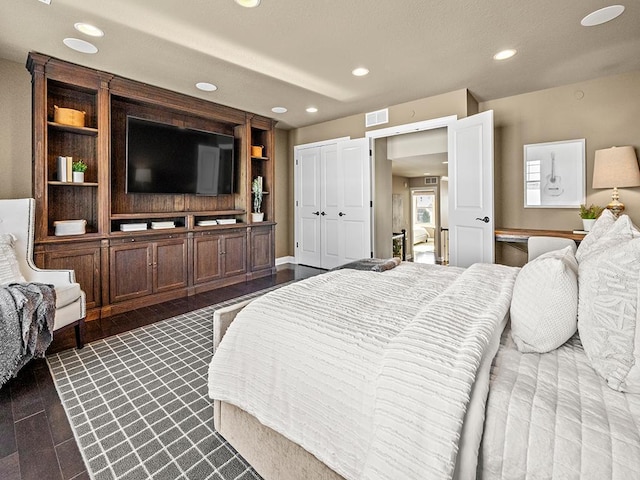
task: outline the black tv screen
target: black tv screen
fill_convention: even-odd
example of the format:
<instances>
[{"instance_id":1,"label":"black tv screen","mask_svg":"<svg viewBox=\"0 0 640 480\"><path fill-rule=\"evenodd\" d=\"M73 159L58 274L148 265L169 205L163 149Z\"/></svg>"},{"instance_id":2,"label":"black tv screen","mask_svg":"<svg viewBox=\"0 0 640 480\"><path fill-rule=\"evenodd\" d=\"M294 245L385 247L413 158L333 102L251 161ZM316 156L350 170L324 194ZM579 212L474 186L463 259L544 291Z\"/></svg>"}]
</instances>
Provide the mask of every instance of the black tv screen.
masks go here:
<instances>
[{"instance_id":1,"label":"black tv screen","mask_svg":"<svg viewBox=\"0 0 640 480\"><path fill-rule=\"evenodd\" d=\"M139 118L127 116L126 148L126 177L127 193L141 193L192 194L213 196L233 193L234 179L234 136L183 128Z\"/></svg>"}]
</instances>

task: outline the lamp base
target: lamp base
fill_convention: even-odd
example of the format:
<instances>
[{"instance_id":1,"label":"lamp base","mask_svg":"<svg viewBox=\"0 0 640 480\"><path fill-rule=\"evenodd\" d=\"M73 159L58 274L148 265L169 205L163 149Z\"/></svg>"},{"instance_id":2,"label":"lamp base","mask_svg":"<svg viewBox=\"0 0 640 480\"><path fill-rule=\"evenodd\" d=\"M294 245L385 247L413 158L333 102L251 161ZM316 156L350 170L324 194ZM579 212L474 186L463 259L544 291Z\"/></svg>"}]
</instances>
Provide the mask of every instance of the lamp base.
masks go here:
<instances>
[{"instance_id":1,"label":"lamp base","mask_svg":"<svg viewBox=\"0 0 640 480\"><path fill-rule=\"evenodd\" d=\"M614 215L617 218L622 214L625 209L625 205L619 201L619 194L617 188L614 189L612 196L612 201L608 204L606 208L610 210Z\"/></svg>"}]
</instances>

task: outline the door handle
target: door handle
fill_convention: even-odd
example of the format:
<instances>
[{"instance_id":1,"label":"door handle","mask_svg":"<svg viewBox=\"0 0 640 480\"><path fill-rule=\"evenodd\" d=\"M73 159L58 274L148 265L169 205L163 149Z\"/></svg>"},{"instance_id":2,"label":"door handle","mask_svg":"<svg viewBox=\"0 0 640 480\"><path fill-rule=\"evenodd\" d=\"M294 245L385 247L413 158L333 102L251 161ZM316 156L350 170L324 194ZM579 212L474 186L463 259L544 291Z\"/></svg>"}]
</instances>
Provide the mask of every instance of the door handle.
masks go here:
<instances>
[{"instance_id":1,"label":"door handle","mask_svg":"<svg viewBox=\"0 0 640 480\"><path fill-rule=\"evenodd\" d=\"M326 214L323 210L320 214L320 215L325 216Z\"/></svg>"},{"instance_id":2,"label":"door handle","mask_svg":"<svg viewBox=\"0 0 640 480\"><path fill-rule=\"evenodd\" d=\"M477 220L481 221L485 223L489 223L490 219L488 216L483 217L485 218L476 217L476 221Z\"/></svg>"},{"instance_id":3,"label":"door handle","mask_svg":"<svg viewBox=\"0 0 640 480\"><path fill-rule=\"evenodd\" d=\"M338 215L341 217L347 215L345 213L341 212L340 211Z\"/></svg>"},{"instance_id":4,"label":"door handle","mask_svg":"<svg viewBox=\"0 0 640 480\"><path fill-rule=\"evenodd\" d=\"M312 214L317 216L320 215L320 212L318 211L314 212L312 212Z\"/></svg>"}]
</instances>

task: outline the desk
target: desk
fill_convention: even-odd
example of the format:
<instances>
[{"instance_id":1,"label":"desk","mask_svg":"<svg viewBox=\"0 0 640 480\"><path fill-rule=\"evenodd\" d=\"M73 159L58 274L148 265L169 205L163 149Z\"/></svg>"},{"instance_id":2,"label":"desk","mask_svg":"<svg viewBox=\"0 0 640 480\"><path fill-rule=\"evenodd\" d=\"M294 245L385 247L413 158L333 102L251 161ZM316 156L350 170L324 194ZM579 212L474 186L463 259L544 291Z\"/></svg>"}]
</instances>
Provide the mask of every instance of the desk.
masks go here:
<instances>
[{"instance_id":1,"label":"desk","mask_svg":"<svg viewBox=\"0 0 640 480\"><path fill-rule=\"evenodd\" d=\"M504 229L495 229L495 240L499 242L514 243L527 243L530 236L542 236L557 237L571 239L578 243L584 238L585 234L575 234L571 231L549 230L519 229L512 229L508 228Z\"/></svg>"}]
</instances>

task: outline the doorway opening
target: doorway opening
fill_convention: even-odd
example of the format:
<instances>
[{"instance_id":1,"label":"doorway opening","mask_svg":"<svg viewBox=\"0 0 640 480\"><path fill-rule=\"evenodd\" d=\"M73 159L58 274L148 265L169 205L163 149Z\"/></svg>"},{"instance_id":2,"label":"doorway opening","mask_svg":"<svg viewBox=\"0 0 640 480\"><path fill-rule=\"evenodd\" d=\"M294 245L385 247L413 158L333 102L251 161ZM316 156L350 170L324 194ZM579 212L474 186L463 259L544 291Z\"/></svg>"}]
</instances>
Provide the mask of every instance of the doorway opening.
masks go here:
<instances>
[{"instance_id":1,"label":"doorway opening","mask_svg":"<svg viewBox=\"0 0 640 480\"><path fill-rule=\"evenodd\" d=\"M439 260L439 256L436 251L436 237L439 230L439 221L437 213L439 208L439 203L436 189L413 189L411 192L411 221L413 261L417 263L424 263L435 264Z\"/></svg>"}]
</instances>

